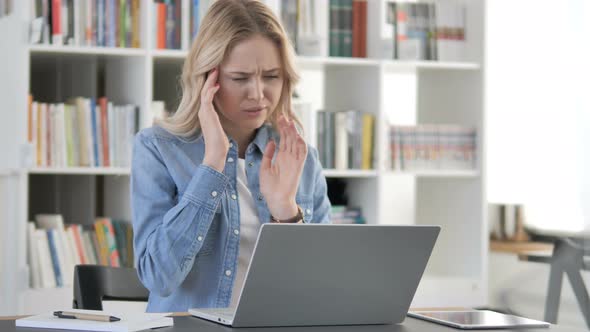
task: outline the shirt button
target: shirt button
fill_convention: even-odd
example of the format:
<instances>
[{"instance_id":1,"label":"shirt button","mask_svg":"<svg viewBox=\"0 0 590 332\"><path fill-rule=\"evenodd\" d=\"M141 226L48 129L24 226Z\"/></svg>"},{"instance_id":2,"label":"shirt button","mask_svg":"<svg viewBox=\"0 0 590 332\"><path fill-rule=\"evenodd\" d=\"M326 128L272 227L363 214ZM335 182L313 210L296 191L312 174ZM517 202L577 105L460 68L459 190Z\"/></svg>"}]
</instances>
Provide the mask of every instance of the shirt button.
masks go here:
<instances>
[{"instance_id":1,"label":"shirt button","mask_svg":"<svg viewBox=\"0 0 590 332\"><path fill-rule=\"evenodd\" d=\"M202 236L198 236L197 239L200 243L203 239L203 237Z\"/></svg>"},{"instance_id":2,"label":"shirt button","mask_svg":"<svg viewBox=\"0 0 590 332\"><path fill-rule=\"evenodd\" d=\"M262 201L263 199L262 195L259 195L258 198L259 201Z\"/></svg>"},{"instance_id":3,"label":"shirt button","mask_svg":"<svg viewBox=\"0 0 590 332\"><path fill-rule=\"evenodd\" d=\"M237 199L237 196L234 194L232 194L231 197L234 201L235 200Z\"/></svg>"},{"instance_id":4,"label":"shirt button","mask_svg":"<svg viewBox=\"0 0 590 332\"><path fill-rule=\"evenodd\" d=\"M306 209L306 213L309 214L311 214L311 210L310 209Z\"/></svg>"},{"instance_id":5,"label":"shirt button","mask_svg":"<svg viewBox=\"0 0 590 332\"><path fill-rule=\"evenodd\" d=\"M235 160L231 157L230 157L226 160L230 163L231 163Z\"/></svg>"},{"instance_id":6,"label":"shirt button","mask_svg":"<svg viewBox=\"0 0 590 332\"><path fill-rule=\"evenodd\" d=\"M234 147L232 146L234 146L232 142L230 142L229 147L232 148Z\"/></svg>"},{"instance_id":7,"label":"shirt button","mask_svg":"<svg viewBox=\"0 0 590 332\"><path fill-rule=\"evenodd\" d=\"M253 165L253 162L249 162L248 165L250 167L254 166Z\"/></svg>"},{"instance_id":8,"label":"shirt button","mask_svg":"<svg viewBox=\"0 0 590 332\"><path fill-rule=\"evenodd\" d=\"M235 235L239 235L239 233L240 233L238 229L235 229L234 232Z\"/></svg>"},{"instance_id":9,"label":"shirt button","mask_svg":"<svg viewBox=\"0 0 590 332\"><path fill-rule=\"evenodd\" d=\"M229 277L230 275L231 277L232 271L230 270L226 270L225 273L225 275Z\"/></svg>"},{"instance_id":10,"label":"shirt button","mask_svg":"<svg viewBox=\"0 0 590 332\"><path fill-rule=\"evenodd\" d=\"M212 191L211 194L212 197L217 197L218 194L217 191Z\"/></svg>"}]
</instances>

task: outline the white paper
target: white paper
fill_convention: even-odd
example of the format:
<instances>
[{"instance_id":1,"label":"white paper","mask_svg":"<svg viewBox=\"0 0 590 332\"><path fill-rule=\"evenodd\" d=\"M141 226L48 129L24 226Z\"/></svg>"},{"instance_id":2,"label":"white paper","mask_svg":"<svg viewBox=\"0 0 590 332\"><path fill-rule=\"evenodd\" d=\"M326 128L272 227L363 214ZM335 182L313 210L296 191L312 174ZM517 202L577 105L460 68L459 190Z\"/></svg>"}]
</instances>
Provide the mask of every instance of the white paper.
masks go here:
<instances>
[{"instance_id":1,"label":"white paper","mask_svg":"<svg viewBox=\"0 0 590 332\"><path fill-rule=\"evenodd\" d=\"M173 326L173 318L167 316L171 313L138 313L120 314L101 311L73 309L67 309L63 311L85 313L107 315L111 315L122 319L116 322L104 322L76 319L69 319L59 318L53 315L53 312L28 317L16 320L16 326L21 327L80 330L89 331L102 331L125 332L138 331L158 327Z\"/></svg>"}]
</instances>

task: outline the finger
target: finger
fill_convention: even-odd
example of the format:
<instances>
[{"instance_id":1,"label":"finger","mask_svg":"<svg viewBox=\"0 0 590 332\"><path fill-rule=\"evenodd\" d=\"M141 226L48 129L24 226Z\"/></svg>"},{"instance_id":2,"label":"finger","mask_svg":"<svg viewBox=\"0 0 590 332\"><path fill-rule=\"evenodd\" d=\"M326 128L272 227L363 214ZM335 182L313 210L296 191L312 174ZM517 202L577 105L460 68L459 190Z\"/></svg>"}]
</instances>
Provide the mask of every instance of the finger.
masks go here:
<instances>
[{"instance_id":1,"label":"finger","mask_svg":"<svg viewBox=\"0 0 590 332\"><path fill-rule=\"evenodd\" d=\"M272 159L274 155L276 146L274 140L270 140L267 144L267 145L265 149L261 163L261 170L267 170L271 168Z\"/></svg>"},{"instance_id":2,"label":"finger","mask_svg":"<svg viewBox=\"0 0 590 332\"><path fill-rule=\"evenodd\" d=\"M287 137L286 129L282 120L283 119L279 119L279 132L280 136L279 151L285 151L286 149L286 135Z\"/></svg>"},{"instance_id":3,"label":"finger","mask_svg":"<svg viewBox=\"0 0 590 332\"><path fill-rule=\"evenodd\" d=\"M278 129L281 130L285 129L287 124L286 119L283 113L279 116L278 123Z\"/></svg>"},{"instance_id":4,"label":"finger","mask_svg":"<svg viewBox=\"0 0 590 332\"><path fill-rule=\"evenodd\" d=\"M292 120L290 120L288 129L289 133L289 144L288 151L293 154L297 153L296 152L297 136L297 131Z\"/></svg>"},{"instance_id":5,"label":"finger","mask_svg":"<svg viewBox=\"0 0 590 332\"><path fill-rule=\"evenodd\" d=\"M215 95L220 88L220 87L219 83L216 83L213 87L209 88L206 93L205 100L208 103L212 102L214 98Z\"/></svg>"},{"instance_id":6,"label":"finger","mask_svg":"<svg viewBox=\"0 0 590 332\"><path fill-rule=\"evenodd\" d=\"M289 123L288 122L284 130L285 132L285 152L291 154L293 150L293 134L292 129Z\"/></svg>"},{"instance_id":7,"label":"finger","mask_svg":"<svg viewBox=\"0 0 590 332\"><path fill-rule=\"evenodd\" d=\"M210 71L206 80L205 85L208 88L213 87L217 82L217 81L219 74L219 70L217 67Z\"/></svg>"},{"instance_id":8,"label":"finger","mask_svg":"<svg viewBox=\"0 0 590 332\"><path fill-rule=\"evenodd\" d=\"M296 151L297 160L305 160L307 155L307 145L304 140L300 135L297 140L296 147Z\"/></svg>"},{"instance_id":9,"label":"finger","mask_svg":"<svg viewBox=\"0 0 590 332\"><path fill-rule=\"evenodd\" d=\"M292 144L291 145L291 152L295 154L297 152L297 148L298 140L300 137L300 136L295 125L295 122L292 120L290 120L290 127Z\"/></svg>"},{"instance_id":10,"label":"finger","mask_svg":"<svg viewBox=\"0 0 590 332\"><path fill-rule=\"evenodd\" d=\"M218 74L218 70L219 69L215 68L213 70L208 73L208 76L202 88L201 93L201 98L203 99L207 99L210 89L215 87L217 82Z\"/></svg>"}]
</instances>

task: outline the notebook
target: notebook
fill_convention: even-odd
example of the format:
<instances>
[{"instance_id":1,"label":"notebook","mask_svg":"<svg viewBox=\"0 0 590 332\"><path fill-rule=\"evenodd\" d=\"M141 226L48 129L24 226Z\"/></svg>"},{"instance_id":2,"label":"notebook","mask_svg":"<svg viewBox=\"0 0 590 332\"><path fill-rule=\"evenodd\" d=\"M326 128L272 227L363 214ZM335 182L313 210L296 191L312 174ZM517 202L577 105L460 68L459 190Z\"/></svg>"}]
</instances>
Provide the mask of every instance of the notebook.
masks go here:
<instances>
[{"instance_id":1,"label":"notebook","mask_svg":"<svg viewBox=\"0 0 590 332\"><path fill-rule=\"evenodd\" d=\"M121 319L119 322L104 322L75 319L67 319L55 317L52 312L28 317L16 320L16 327L22 327L45 328L54 329L65 329L89 331L103 331L126 332L138 331L153 328L173 326L173 317L166 317L171 313L138 313L120 314L108 313L103 311L72 309L65 309L64 311L109 315L115 316Z\"/></svg>"}]
</instances>

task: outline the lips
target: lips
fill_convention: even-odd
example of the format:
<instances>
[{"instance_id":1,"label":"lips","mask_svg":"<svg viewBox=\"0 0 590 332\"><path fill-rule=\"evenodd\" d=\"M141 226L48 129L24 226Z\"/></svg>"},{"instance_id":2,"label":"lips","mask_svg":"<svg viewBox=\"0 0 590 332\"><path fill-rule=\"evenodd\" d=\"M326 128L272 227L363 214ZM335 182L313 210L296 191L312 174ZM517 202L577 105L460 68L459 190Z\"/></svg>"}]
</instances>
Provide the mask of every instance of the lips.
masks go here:
<instances>
[{"instance_id":1,"label":"lips","mask_svg":"<svg viewBox=\"0 0 590 332\"><path fill-rule=\"evenodd\" d=\"M247 108L242 111L248 112L255 113L262 111L267 107L263 106L257 106L255 107Z\"/></svg>"}]
</instances>

